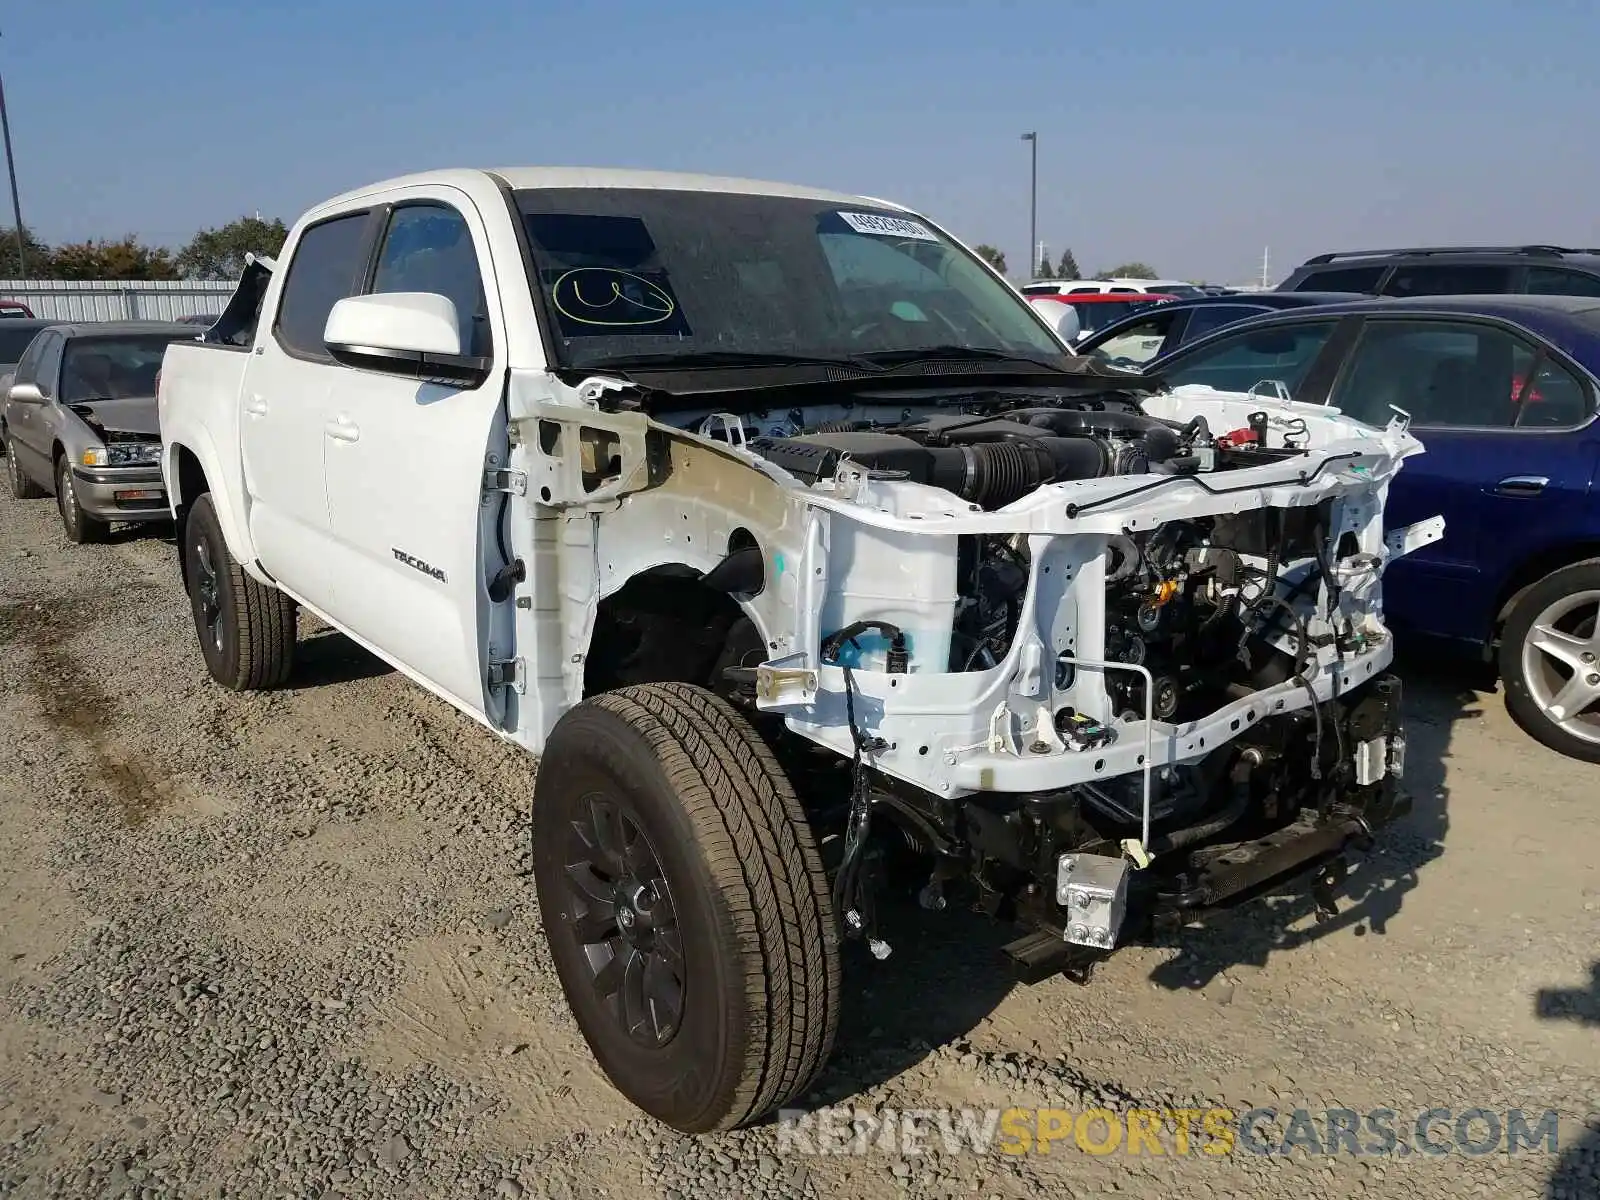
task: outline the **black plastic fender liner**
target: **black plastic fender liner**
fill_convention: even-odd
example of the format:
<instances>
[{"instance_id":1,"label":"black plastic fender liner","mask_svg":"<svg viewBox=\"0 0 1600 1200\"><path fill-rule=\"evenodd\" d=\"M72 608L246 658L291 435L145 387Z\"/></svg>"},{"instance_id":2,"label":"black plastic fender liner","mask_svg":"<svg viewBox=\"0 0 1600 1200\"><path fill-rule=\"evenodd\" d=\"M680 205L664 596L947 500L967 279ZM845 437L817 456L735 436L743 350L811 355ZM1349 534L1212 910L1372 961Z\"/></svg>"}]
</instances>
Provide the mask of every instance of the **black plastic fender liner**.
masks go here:
<instances>
[{"instance_id":1,"label":"black plastic fender liner","mask_svg":"<svg viewBox=\"0 0 1600 1200\"><path fill-rule=\"evenodd\" d=\"M707 586L722 592L755 595L763 591L765 565L762 551L758 544L733 549L702 578Z\"/></svg>"}]
</instances>

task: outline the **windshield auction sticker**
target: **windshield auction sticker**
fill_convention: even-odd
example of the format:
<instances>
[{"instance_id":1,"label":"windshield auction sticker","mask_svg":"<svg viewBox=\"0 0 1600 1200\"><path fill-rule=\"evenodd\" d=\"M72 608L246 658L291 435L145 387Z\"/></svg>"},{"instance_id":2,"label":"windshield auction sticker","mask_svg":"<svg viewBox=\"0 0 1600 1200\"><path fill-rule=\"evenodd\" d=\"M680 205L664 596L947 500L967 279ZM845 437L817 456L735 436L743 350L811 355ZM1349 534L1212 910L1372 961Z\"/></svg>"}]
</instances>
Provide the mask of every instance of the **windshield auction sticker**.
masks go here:
<instances>
[{"instance_id":1,"label":"windshield auction sticker","mask_svg":"<svg viewBox=\"0 0 1600 1200\"><path fill-rule=\"evenodd\" d=\"M939 240L936 234L924 224L915 220L881 213L839 211L838 216L856 233L882 236L910 238L934 242Z\"/></svg>"}]
</instances>

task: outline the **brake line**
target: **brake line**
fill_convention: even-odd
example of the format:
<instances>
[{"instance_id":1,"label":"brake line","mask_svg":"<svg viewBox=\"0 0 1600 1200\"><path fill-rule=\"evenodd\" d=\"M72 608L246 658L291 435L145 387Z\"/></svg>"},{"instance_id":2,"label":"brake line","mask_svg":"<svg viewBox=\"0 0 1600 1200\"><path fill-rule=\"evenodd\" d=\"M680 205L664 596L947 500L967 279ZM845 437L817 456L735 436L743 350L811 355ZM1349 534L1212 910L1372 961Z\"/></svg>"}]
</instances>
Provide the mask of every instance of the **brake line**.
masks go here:
<instances>
[{"instance_id":1,"label":"brake line","mask_svg":"<svg viewBox=\"0 0 1600 1200\"><path fill-rule=\"evenodd\" d=\"M1244 491L1259 490L1264 487L1279 486L1291 482L1287 480L1245 484L1228 487L1214 487L1197 475L1175 475L1161 477L1114 495L1104 497L1081 504L1072 503L1067 506L1066 514L1069 519L1074 519L1102 507L1124 501L1170 484L1186 482L1195 484L1212 496L1221 496ZM1309 473L1301 472L1297 479L1298 486L1305 486L1316 480L1324 470L1335 463L1363 457L1359 451L1350 451L1346 453L1325 458Z\"/></svg>"}]
</instances>

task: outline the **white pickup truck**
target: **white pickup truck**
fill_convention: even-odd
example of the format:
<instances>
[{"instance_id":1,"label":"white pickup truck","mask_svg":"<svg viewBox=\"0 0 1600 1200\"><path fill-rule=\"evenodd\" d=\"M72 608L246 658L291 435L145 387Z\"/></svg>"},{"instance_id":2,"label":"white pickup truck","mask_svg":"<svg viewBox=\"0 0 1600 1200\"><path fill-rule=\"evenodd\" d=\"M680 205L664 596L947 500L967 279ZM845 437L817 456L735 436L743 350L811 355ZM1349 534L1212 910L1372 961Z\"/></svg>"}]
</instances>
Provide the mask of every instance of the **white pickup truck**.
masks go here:
<instances>
[{"instance_id":1,"label":"white pickup truck","mask_svg":"<svg viewBox=\"0 0 1600 1200\"><path fill-rule=\"evenodd\" d=\"M496 734L540 756L530 815L537 895L554 960L575 1016L604 1071L640 1107L683 1131L752 1121L802 1090L830 1052L845 942L890 954L870 901L886 859L914 852L926 908L958 896L1018 927L1008 951L1026 977L1086 970L1117 945L1309 873L1326 907L1350 853L1408 806L1398 784L1404 744L1378 585L1386 561L1439 534L1438 522L1384 534L1382 501L1403 458L1421 450L1399 419L1384 430L1278 399L1164 387L1074 358L1012 287L930 220L885 201L750 181L630 172L530 169L438 172L377 184L323 203L297 222L278 261L257 260L206 339L167 350L159 388L163 459L201 651L214 679L234 689L279 685L291 674L298 606L312 611Z\"/></svg>"}]
</instances>

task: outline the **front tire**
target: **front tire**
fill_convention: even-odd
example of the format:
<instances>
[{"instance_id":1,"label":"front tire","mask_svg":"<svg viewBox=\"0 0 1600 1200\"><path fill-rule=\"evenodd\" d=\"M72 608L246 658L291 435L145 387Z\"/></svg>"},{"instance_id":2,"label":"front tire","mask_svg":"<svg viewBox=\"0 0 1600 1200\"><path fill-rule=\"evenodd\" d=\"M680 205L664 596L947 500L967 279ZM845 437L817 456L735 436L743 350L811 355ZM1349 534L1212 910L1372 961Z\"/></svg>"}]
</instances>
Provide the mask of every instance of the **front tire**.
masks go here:
<instances>
[{"instance_id":1,"label":"front tire","mask_svg":"<svg viewBox=\"0 0 1600 1200\"><path fill-rule=\"evenodd\" d=\"M1561 568L1531 587L1517 600L1507 620L1500 647L1500 673L1505 684L1507 709L1525 731L1552 750L1584 761L1600 763L1600 559Z\"/></svg>"},{"instance_id":2,"label":"front tire","mask_svg":"<svg viewBox=\"0 0 1600 1200\"><path fill-rule=\"evenodd\" d=\"M70 460L64 455L57 459L55 476L57 505L65 533L69 540L76 544L92 544L104 542L109 534L109 523L89 515L83 511L76 494Z\"/></svg>"},{"instance_id":3,"label":"front tire","mask_svg":"<svg viewBox=\"0 0 1600 1200\"><path fill-rule=\"evenodd\" d=\"M5 436L5 454L7 465L7 474L10 490L13 497L20 500L37 499L45 497L48 492L23 471L19 463L15 447L8 430Z\"/></svg>"},{"instance_id":4,"label":"front tire","mask_svg":"<svg viewBox=\"0 0 1600 1200\"><path fill-rule=\"evenodd\" d=\"M209 491L198 496L181 528L186 580L198 639L209 672L215 681L234 691L263 690L285 683L292 668L296 634L296 605L289 596L250 577L230 555Z\"/></svg>"},{"instance_id":5,"label":"front tire","mask_svg":"<svg viewBox=\"0 0 1600 1200\"><path fill-rule=\"evenodd\" d=\"M546 934L572 1013L603 1071L624 1096L651 1115L686 1134L733 1128L756 1120L801 1092L825 1063L837 1025L840 965L837 928L816 842L788 779L749 722L719 696L690 685L660 682L604 693L570 710L554 728L539 764L533 811L534 873Z\"/></svg>"}]
</instances>

